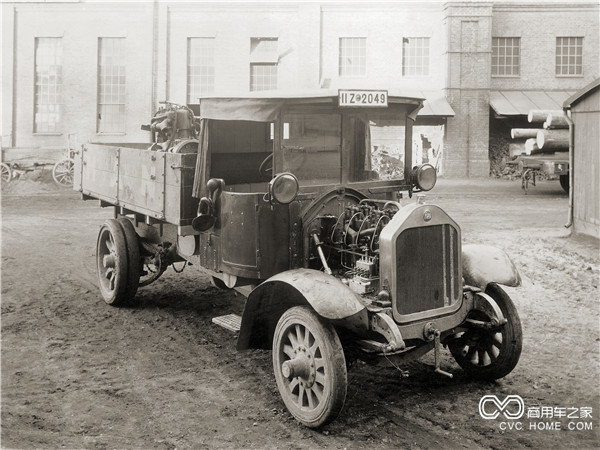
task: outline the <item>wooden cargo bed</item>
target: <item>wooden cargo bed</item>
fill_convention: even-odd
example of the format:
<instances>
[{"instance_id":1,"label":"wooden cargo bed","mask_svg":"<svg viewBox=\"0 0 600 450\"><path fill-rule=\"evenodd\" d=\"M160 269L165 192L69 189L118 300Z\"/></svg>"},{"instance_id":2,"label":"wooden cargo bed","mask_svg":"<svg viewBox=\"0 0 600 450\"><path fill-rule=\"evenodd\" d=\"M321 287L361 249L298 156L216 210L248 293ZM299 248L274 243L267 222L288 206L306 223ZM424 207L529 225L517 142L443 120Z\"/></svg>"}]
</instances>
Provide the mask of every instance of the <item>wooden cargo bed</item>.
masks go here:
<instances>
[{"instance_id":1,"label":"wooden cargo bed","mask_svg":"<svg viewBox=\"0 0 600 450\"><path fill-rule=\"evenodd\" d=\"M192 190L197 153L172 153L147 150L150 144L91 144L84 144L83 151L75 159L74 189L86 196L93 197L113 205L159 220L182 226L190 225L197 212L198 199L192 197Z\"/></svg>"}]
</instances>

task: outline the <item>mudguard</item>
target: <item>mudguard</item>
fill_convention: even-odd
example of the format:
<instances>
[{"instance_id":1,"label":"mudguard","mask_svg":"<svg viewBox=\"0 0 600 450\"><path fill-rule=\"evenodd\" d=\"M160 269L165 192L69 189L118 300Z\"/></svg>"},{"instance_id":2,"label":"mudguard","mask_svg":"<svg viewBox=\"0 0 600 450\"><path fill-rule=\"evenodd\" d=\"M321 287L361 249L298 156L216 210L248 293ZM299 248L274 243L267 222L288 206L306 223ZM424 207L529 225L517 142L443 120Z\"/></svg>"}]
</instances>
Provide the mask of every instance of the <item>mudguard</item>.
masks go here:
<instances>
[{"instance_id":1,"label":"mudguard","mask_svg":"<svg viewBox=\"0 0 600 450\"><path fill-rule=\"evenodd\" d=\"M267 280L254 289L248 297L244 311L237 346L240 350L250 348L270 348L273 331L279 318L284 311L296 305L309 305L323 318L340 323L347 328L368 329L368 314L366 308L360 301L358 295L337 279L320 271L309 269L294 269L277 274Z\"/></svg>"},{"instance_id":2,"label":"mudguard","mask_svg":"<svg viewBox=\"0 0 600 450\"><path fill-rule=\"evenodd\" d=\"M521 286L521 277L513 262L507 254L501 249L491 246L485 245L473 244L463 246L462 251L463 276L465 285L473 286L485 290L487 285L491 282L494 282L508 286Z\"/></svg>"}]
</instances>

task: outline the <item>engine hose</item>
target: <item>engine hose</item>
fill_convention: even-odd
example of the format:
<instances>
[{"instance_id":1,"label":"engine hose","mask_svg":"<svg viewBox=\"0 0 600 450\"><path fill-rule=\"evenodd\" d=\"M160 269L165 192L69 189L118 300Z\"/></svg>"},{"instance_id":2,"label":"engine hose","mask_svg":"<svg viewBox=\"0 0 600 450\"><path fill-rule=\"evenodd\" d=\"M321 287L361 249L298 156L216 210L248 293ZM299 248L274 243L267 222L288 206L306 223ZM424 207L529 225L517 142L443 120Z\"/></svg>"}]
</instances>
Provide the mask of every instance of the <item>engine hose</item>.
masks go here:
<instances>
[{"instance_id":1,"label":"engine hose","mask_svg":"<svg viewBox=\"0 0 600 450\"><path fill-rule=\"evenodd\" d=\"M391 219L387 216L386 217L385 215L380 217L375 227L375 230L379 230L379 226L381 222L384 218L387 218L388 224ZM374 232L369 247L372 253L376 251L373 248L374 241L377 234L378 233Z\"/></svg>"},{"instance_id":2,"label":"engine hose","mask_svg":"<svg viewBox=\"0 0 600 450\"><path fill-rule=\"evenodd\" d=\"M356 231L351 228L347 228L347 233L352 239L352 243L354 243L354 239L356 238L358 243L359 238L376 232L376 228L369 228L364 230Z\"/></svg>"}]
</instances>

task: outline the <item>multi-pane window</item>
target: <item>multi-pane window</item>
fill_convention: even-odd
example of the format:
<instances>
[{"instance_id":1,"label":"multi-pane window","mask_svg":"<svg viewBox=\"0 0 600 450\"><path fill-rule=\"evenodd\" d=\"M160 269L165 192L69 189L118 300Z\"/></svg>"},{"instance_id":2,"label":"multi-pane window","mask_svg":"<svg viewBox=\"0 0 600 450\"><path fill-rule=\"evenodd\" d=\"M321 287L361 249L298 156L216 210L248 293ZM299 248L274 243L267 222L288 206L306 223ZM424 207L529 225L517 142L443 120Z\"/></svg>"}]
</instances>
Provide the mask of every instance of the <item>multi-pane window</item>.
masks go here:
<instances>
[{"instance_id":1,"label":"multi-pane window","mask_svg":"<svg viewBox=\"0 0 600 450\"><path fill-rule=\"evenodd\" d=\"M520 76L520 38L516 37L497 37L492 39L492 65L491 70L492 76Z\"/></svg>"},{"instance_id":2,"label":"multi-pane window","mask_svg":"<svg viewBox=\"0 0 600 450\"><path fill-rule=\"evenodd\" d=\"M99 38L98 63L98 110L97 131L100 133L122 133L126 131L125 110L126 99L125 54L125 38Z\"/></svg>"},{"instance_id":3,"label":"multi-pane window","mask_svg":"<svg viewBox=\"0 0 600 450\"><path fill-rule=\"evenodd\" d=\"M250 59L250 91L260 91L277 89L278 85L277 75L278 75L278 38L251 38Z\"/></svg>"},{"instance_id":4,"label":"multi-pane window","mask_svg":"<svg viewBox=\"0 0 600 450\"><path fill-rule=\"evenodd\" d=\"M63 99L62 61L63 55L62 42L61 38L36 38L35 43L35 106L34 131L38 133L53 133L61 131L61 123Z\"/></svg>"},{"instance_id":5,"label":"multi-pane window","mask_svg":"<svg viewBox=\"0 0 600 450\"><path fill-rule=\"evenodd\" d=\"M410 37L408 38L403 38L403 57L402 64L404 76L429 76L429 38L419 37Z\"/></svg>"},{"instance_id":6,"label":"multi-pane window","mask_svg":"<svg viewBox=\"0 0 600 450\"><path fill-rule=\"evenodd\" d=\"M198 99L204 95L213 93L215 84L214 38L188 38L187 91L188 103L198 103Z\"/></svg>"},{"instance_id":7,"label":"multi-pane window","mask_svg":"<svg viewBox=\"0 0 600 450\"><path fill-rule=\"evenodd\" d=\"M583 37L556 37L556 75L563 76L578 76L583 74L582 58L583 42Z\"/></svg>"},{"instance_id":8,"label":"multi-pane window","mask_svg":"<svg viewBox=\"0 0 600 450\"><path fill-rule=\"evenodd\" d=\"M366 76L366 38L339 38L339 75L343 77L362 76Z\"/></svg>"},{"instance_id":9,"label":"multi-pane window","mask_svg":"<svg viewBox=\"0 0 600 450\"><path fill-rule=\"evenodd\" d=\"M277 88L277 64L267 64L251 63L250 82L250 90L253 91L271 90Z\"/></svg>"}]
</instances>

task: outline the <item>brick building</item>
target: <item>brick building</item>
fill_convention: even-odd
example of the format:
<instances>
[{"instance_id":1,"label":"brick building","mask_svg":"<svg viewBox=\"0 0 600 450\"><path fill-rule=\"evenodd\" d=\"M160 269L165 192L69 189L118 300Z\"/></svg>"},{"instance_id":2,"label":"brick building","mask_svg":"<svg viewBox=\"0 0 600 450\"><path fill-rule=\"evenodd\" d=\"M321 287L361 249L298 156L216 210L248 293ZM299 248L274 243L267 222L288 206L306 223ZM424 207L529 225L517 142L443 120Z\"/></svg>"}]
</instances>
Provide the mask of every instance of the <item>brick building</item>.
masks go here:
<instances>
[{"instance_id":1,"label":"brick building","mask_svg":"<svg viewBox=\"0 0 600 450\"><path fill-rule=\"evenodd\" d=\"M140 130L140 124L149 120L160 100L191 104L201 95L242 95L254 90L294 91L344 87L381 88L426 98L426 105L417 119L415 147L421 150L431 148L445 176L488 176L490 134L504 132L505 124L524 119L526 105L546 106L542 99L553 98L559 103L600 75L598 1L564 2L472 2L320 3L313 2L249 3L116 2L106 3L74 0L2 2L2 148L5 161L24 153L44 154L65 148L67 136L76 135L79 142L147 142L149 134ZM508 99L512 109L503 108Z\"/></svg>"}]
</instances>

